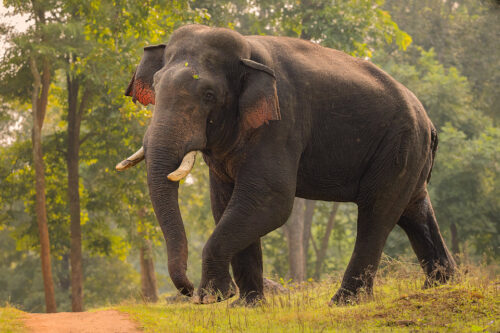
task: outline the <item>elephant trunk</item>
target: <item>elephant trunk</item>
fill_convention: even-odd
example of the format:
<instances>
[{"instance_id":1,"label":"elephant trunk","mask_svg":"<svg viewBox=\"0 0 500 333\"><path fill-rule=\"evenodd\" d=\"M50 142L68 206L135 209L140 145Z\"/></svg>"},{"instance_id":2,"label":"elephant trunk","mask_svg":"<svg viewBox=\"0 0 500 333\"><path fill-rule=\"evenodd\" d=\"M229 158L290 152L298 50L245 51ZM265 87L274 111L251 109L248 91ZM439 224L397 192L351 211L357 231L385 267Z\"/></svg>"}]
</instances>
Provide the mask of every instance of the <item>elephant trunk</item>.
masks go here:
<instances>
[{"instance_id":1,"label":"elephant trunk","mask_svg":"<svg viewBox=\"0 0 500 333\"><path fill-rule=\"evenodd\" d=\"M193 296L194 286L186 276L188 252L187 241L184 227L178 204L178 191L179 183L171 181L166 177L168 173L176 169L179 163L179 158L177 154L173 153L162 145L146 147L147 175L150 194L154 210L166 241L168 258L168 268L171 279L178 290L184 295Z\"/></svg>"}]
</instances>

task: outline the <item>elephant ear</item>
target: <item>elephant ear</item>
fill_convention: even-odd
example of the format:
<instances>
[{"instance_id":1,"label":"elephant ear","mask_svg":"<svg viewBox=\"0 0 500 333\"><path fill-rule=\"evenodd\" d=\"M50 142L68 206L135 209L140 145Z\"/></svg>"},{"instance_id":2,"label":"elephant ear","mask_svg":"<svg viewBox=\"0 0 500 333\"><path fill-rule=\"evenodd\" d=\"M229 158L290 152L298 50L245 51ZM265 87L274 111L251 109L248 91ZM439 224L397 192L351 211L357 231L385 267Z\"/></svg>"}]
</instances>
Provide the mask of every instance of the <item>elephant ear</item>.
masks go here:
<instances>
[{"instance_id":1,"label":"elephant ear","mask_svg":"<svg viewBox=\"0 0 500 333\"><path fill-rule=\"evenodd\" d=\"M136 100L145 106L149 104L155 104L155 95L153 87L153 75L164 66L164 52L166 45L161 44L159 45L144 47L144 54L127 88L125 95L133 98L134 104Z\"/></svg>"},{"instance_id":2,"label":"elephant ear","mask_svg":"<svg viewBox=\"0 0 500 333\"><path fill-rule=\"evenodd\" d=\"M275 72L270 68L260 63L247 59L240 59L245 68L245 73L242 86L242 91L239 98L239 111L243 129L247 130L257 128L271 120L280 120L281 118L279 107L279 102L277 94Z\"/></svg>"}]
</instances>

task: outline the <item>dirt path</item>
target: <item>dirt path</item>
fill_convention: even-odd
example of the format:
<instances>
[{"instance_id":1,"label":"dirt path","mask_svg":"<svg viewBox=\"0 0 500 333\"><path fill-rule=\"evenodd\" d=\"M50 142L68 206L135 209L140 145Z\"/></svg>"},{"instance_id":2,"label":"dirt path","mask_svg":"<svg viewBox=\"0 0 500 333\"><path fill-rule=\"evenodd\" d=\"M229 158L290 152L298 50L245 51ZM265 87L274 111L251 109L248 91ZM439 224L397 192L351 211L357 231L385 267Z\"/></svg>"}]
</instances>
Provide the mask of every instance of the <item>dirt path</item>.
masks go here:
<instances>
[{"instance_id":1,"label":"dirt path","mask_svg":"<svg viewBox=\"0 0 500 333\"><path fill-rule=\"evenodd\" d=\"M50 314L26 314L25 324L27 328L33 332L40 333L130 333L136 333L140 332L135 324L129 320L128 316L115 310L104 310L106 311L88 312L82 312L76 313L66 312Z\"/></svg>"}]
</instances>

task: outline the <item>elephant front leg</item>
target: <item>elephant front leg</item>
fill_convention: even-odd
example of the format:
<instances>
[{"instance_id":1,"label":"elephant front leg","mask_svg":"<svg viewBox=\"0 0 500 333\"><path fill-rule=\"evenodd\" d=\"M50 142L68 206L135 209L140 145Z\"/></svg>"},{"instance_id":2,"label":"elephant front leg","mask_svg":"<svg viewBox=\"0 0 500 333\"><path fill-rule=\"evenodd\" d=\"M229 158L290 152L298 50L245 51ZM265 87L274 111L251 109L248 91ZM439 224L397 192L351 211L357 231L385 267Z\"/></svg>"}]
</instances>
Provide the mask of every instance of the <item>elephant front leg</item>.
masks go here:
<instances>
[{"instance_id":1,"label":"elephant front leg","mask_svg":"<svg viewBox=\"0 0 500 333\"><path fill-rule=\"evenodd\" d=\"M234 188L234 184L232 183L226 182L219 178L216 173L211 169L209 173L210 183L210 195L212 212L216 226L218 225L231 198ZM209 303L231 297L235 294L235 285L230 276L226 275L221 278L215 280L211 284L207 284L204 288L205 290L200 289L193 299L194 303L202 303L203 298L205 303ZM207 247L205 247L202 256L203 259L207 254ZM216 290L220 292L220 295L216 295ZM204 296L211 294L210 298Z\"/></svg>"},{"instance_id":2,"label":"elephant front leg","mask_svg":"<svg viewBox=\"0 0 500 333\"><path fill-rule=\"evenodd\" d=\"M294 191L294 183L283 179L278 174L270 179L250 177L251 181L237 181L232 197L214 231L205 246L203 253L202 278L198 292L198 296L201 303L207 303L223 300L231 296L234 292L229 273L229 263L232 262L234 275L244 302L257 300L263 298L262 257L260 246L260 238L266 234L284 224L290 213L293 205Z\"/></svg>"},{"instance_id":3,"label":"elephant front leg","mask_svg":"<svg viewBox=\"0 0 500 333\"><path fill-rule=\"evenodd\" d=\"M247 247L233 256L231 263L234 279L239 290L239 299L233 302L230 306L251 306L257 304L264 299L263 280L263 264L262 257L261 244L260 239ZM204 287L205 292L198 293L198 296L195 301L205 303L210 303L223 300L232 297L235 293L235 288L233 283L229 276L222 274L223 278L217 277L212 282L207 284L208 287ZM202 297L205 300L201 301ZM210 267L212 263L207 266Z\"/></svg>"},{"instance_id":4,"label":"elephant front leg","mask_svg":"<svg viewBox=\"0 0 500 333\"><path fill-rule=\"evenodd\" d=\"M233 276L238 287L240 296L239 300L235 301L232 305L249 305L254 304L264 298L263 289L263 269L261 245L260 239L246 248L234 255L231 261ZM218 224L231 198L234 188L234 184L222 181L213 171L210 171L211 201L212 210L216 225Z\"/></svg>"}]
</instances>

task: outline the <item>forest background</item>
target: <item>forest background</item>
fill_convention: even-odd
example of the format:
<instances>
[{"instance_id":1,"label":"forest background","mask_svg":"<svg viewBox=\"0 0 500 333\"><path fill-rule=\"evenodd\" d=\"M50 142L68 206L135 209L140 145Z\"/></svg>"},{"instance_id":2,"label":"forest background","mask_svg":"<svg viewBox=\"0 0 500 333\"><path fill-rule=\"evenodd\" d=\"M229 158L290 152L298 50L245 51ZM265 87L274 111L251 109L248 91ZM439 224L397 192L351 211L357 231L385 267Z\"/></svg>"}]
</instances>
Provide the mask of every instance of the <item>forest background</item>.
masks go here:
<instances>
[{"instance_id":1,"label":"forest background","mask_svg":"<svg viewBox=\"0 0 500 333\"><path fill-rule=\"evenodd\" d=\"M132 298L154 301L162 294L175 293L167 273L165 245L150 203L143 163L124 173L115 172L114 165L139 148L153 108L135 105L123 94L145 46L166 42L174 29L190 22L231 28L243 34L283 35L306 39L374 62L412 90L422 102L439 132L439 148L429 190L440 227L449 247L461 264L478 263L497 266L500 258L500 127L500 33L498 29L500 3L490 0L375 0L295 0L171 1L93 0L85 1L29 0L3 0L9 13L1 17L0 104L0 306L7 302L21 309L32 312L79 311ZM296 199L292 214L286 225L263 238L264 267L266 276L285 282L324 278L328 274L344 271L351 254L356 234L356 205L347 203L333 203ZM192 173L181 185L179 200L189 242L188 275L197 283L200 277L202 249L214 226L210 205L207 167L200 158ZM389 238L383 253L387 256L416 264L409 240L397 226ZM11 13L27 19L27 28L19 32L10 22Z\"/></svg>"}]
</instances>

